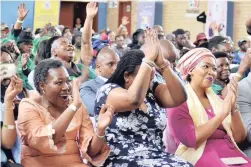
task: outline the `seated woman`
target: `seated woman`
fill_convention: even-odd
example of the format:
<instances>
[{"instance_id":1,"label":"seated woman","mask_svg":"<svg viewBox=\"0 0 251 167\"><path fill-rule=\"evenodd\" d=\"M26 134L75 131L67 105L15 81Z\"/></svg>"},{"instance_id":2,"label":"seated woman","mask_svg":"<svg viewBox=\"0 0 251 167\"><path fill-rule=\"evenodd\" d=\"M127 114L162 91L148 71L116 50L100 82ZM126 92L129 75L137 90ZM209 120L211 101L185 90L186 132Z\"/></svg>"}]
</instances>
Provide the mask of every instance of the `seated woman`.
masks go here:
<instances>
[{"instance_id":1,"label":"seated woman","mask_svg":"<svg viewBox=\"0 0 251 167\"><path fill-rule=\"evenodd\" d=\"M169 125L171 134L174 138L177 145L176 155L180 156L190 162L197 167L226 167L226 161L231 161L243 167L251 166L251 162L239 149L236 143L240 142L245 139L247 133L242 121L240 113L236 105L237 89L236 77L230 82L227 95L224 100L223 100L213 92L211 86L216 78L217 73L215 56L207 49L203 48L198 48L190 51L183 56L179 61L178 66L183 76L189 83L185 86L188 97L187 101L178 107L167 110L168 115ZM244 164L237 160L233 161L227 158L239 157L248 164ZM224 164L222 158L226 158Z\"/></svg>"},{"instance_id":2,"label":"seated woman","mask_svg":"<svg viewBox=\"0 0 251 167\"><path fill-rule=\"evenodd\" d=\"M212 88L217 95L222 95L223 92L222 92L226 86L230 81L229 77L230 77L231 70L230 69L230 63L228 58L228 54L224 52L217 52L213 53L216 59L217 76L212 85Z\"/></svg>"},{"instance_id":3,"label":"seated woman","mask_svg":"<svg viewBox=\"0 0 251 167\"><path fill-rule=\"evenodd\" d=\"M182 104L186 99L186 94L180 80L178 78L172 70L168 61L164 61L163 55L160 54L159 46L159 42L156 34L151 31L147 31L146 36L146 45L143 52L140 50L132 50L127 52L121 59L117 66L117 68L107 83L98 90L94 111L97 115L102 105L107 104L113 105L116 113L112 122L107 131L106 137L109 145L111 147L112 153L106 161L104 165L107 166L126 166L134 167L138 166L143 167L150 166L154 167L159 166L179 166L181 167L190 166L190 164L168 153L164 152L164 148L162 140L163 131L166 125L166 121L165 110L159 107L173 107ZM154 61L160 68L161 72L168 84L166 85L151 81L154 75L153 71Z\"/></svg>"},{"instance_id":4,"label":"seated woman","mask_svg":"<svg viewBox=\"0 0 251 167\"><path fill-rule=\"evenodd\" d=\"M66 70L63 66L61 62L57 60L48 59L40 62L35 69L34 82L36 88L40 95L36 97L23 99L20 104L19 107L20 112L18 118L18 128L21 134L22 146L22 158L21 162L24 167L28 167L32 166L41 167L55 166L58 167L62 166L69 167L80 167L88 166L83 163L82 158L84 158L95 166L101 165L109 155L110 151L105 141L102 137L106 128L110 123L113 117L114 109L110 106L103 106L100 112L95 133L90 119L88 113L82 104L79 92L79 83L73 80L72 90L70 85L69 76ZM72 101L70 94L72 92Z\"/></svg>"},{"instance_id":5,"label":"seated woman","mask_svg":"<svg viewBox=\"0 0 251 167\"><path fill-rule=\"evenodd\" d=\"M227 53L223 52L215 52L213 53L216 59L217 75L216 79L212 85L212 87L214 91L217 95L221 95L221 96L225 97L227 92L227 87L225 86L229 83L232 76L236 76L236 78L237 82L241 80L244 76L245 78L245 73L249 68L250 57L249 56L245 56L242 60L240 65L237 70L237 73L233 74L233 72L231 75L231 70L229 57Z\"/></svg>"},{"instance_id":6,"label":"seated woman","mask_svg":"<svg viewBox=\"0 0 251 167\"><path fill-rule=\"evenodd\" d=\"M15 63L14 65L15 60L13 60L10 52L3 47L1 47L0 64L0 70L1 74L0 74L1 94L1 102L2 108L1 106L2 119L6 118L5 117L4 115L5 111L8 113L10 112L5 110L6 102L8 102L5 98L8 92L7 91L11 83L12 78L16 73L16 68ZM17 163L20 163L21 148L20 147L20 140L18 136L15 140L15 144L10 148L6 147L1 147L4 154L6 155L7 159ZM14 121L16 121L18 116L18 108L20 100L30 95L29 91L23 87L22 86L22 91L21 91L17 94L13 100L14 100L11 104L15 103L14 104L13 113L14 117ZM15 77L15 81L20 80L20 79ZM6 135L7 139L8 141L8 137Z\"/></svg>"},{"instance_id":7,"label":"seated woman","mask_svg":"<svg viewBox=\"0 0 251 167\"><path fill-rule=\"evenodd\" d=\"M11 79L10 83L5 93L4 100L4 104L0 103L1 105L1 132L1 167L5 167L9 166L9 163L13 163L14 159L10 158L10 155L12 158L11 152L9 152L5 149L12 149L16 141L17 133L15 126L14 110L15 106L14 103L16 100L17 95L22 92L23 88L23 83L21 79L14 75ZM15 163L16 167L22 166ZM3 77L1 74L1 78Z\"/></svg>"}]
</instances>

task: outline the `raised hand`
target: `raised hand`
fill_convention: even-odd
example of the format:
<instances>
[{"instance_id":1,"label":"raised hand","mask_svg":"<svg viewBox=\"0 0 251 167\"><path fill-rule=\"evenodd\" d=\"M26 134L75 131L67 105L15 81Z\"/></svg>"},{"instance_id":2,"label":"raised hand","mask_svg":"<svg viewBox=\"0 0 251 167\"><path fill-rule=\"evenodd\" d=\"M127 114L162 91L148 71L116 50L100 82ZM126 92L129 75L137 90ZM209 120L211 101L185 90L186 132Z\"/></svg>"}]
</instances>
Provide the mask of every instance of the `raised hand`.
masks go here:
<instances>
[{"instance_id":1,"label":"raised hand","mask_svg":"<svg viewBox=\"0 0 251 167\"><path fill-rule=\"evenodd\" d=\"M104 131L111 123L114 116L114 111L115 111L113 107L114 106L108 105L103 105L100 111L98 118L98 123L97 128L100 130Z\"/></svg>"},{"instance_id":2,"label":"raised hand","mask_svg":"<svg viewBox=\"0 0 251 167\"><path fill-rule=\"evenodd\" d=\"M29 10L26 9L26 5L23 3L21 3L18 8L18 19L21 21L23 21L27 15L29 11Z\"/></svg>"},{"instance_id":3,"label":"raised hand","mask_svg":"<svg viewBox=\"0 0 251 167\"><path fill-rule=\"evenodd\" d=\"M15 101L16 96L20 93L22 92L23 88L23 83L22 79L21 79L14 75L11 79L11 81L6 91L5 96L5 101Z\"/></svg>"},{"instance_id":4,"label":"raised hand","mask_svg":"<svg viewBox=\"0 0 251 167\"><path fill-rule=\"evenodd\" d=\"M159 53L160 47L159 42L156 31L149 29L148 28L145 32L145 43L142 50L143 50L144 54L145 54L145 58L149 59L151 61L155 62L155 61L157 58Z\"/></svg>"},{"instance_id":5,"label":"raised hand","mask_svg":"<svg viewBox=\"0 0 251 167\"><path fill-rule=\"evenodd\" d=\"M87 18L93 19L96 15L98 11L97 3L95 2L89 2L86 7Z\"/></svg>"},{"instance_id":6,"label":"raised hand","mask_svg":"<svg viewBox=\"0 0 251 167\"><path fill-rule=\"evenodd\" d=\"M249 68L251 68L251 48L248 48L245 54L245 55L242 60L240 64L239 70L237 70L241 73L243 73Z\"/></svg>"},{"instance_id":7,"label":"raised hand","mask_svg":"<svg viewBox=\"0 0 251 167\"><path fill-rule=\"evenodd\" d=\"M28 59L29 61L30 54L26 53L25 53L23 54L22 55L22 66L24 69L27 65Z\"/></svg>"},{"instance_id":8,"label":"raised hand","mask_svg":"<svg viewBox=\"0 0 251 167\"><path fill-rule=\"evenodd\" d=\"M236 105L237 93L238 85L236 80L234 78L227 86L227 94L224 100L222 108L223 112L222 113L224 117L224 118L228 116L231 112L232 111L236 109Z\"/></svg>"},{"instance_id":9,"label":"raised hand","mask_svg":"<svg viewBox=\"0 0 251 167\"><path fill-rule=\"evenodd\" d=\"M78 79L74 79L72 82L72 92L73 104L78 108L80 108L82 104L82 103L79 90L80 88L80 84L81 84Z\"/></svg>"},{"instance_id":10,"label":"raised hand","mask_svg":"<svg viewBox=\"0 0 251 167\"><path fill-rule=\"evenodd\" d=\"M122 17L121 21L123 22L121 23L124 27L125 26L130 23L129 22L129 21L127 16L123 16L125 17Z\"/></svg>"},{"instance_id":11,"label":"raised hand","mask_svg":"<svg viewBox=\"0 0 251 167\"><path fill-rule=\"evenodd\" d=\"M238 83L236 79L237 78L233 78L229 84L230 84L229 88L233 94L232 97L231 105L232 103L231 107L231 111L234 111L236 108L236 102L238 94Z\"/></svg>"},{"instance_id":12,"label":"raised hand","mask_svg":"<svg viewBox=\"0 0 251 167\"><path fill-rule=\"evenodd\" d=\"M7 48L7 51L8 49L11 53L15 53L19 55L20 53L20 51L17 46L14 40L10 40L10 41L3 45L1 45Z\"/></svg>"}]
</instances>

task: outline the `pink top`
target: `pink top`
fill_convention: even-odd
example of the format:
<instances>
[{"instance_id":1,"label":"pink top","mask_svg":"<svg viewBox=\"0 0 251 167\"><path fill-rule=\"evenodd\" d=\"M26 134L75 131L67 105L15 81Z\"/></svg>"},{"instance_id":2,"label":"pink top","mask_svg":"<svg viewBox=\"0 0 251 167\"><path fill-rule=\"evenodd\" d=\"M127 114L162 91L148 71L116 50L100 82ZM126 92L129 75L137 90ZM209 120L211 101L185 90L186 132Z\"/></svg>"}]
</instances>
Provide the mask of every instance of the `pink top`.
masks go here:
<instances>
[{"instance_id":1,"label":"pink top","mask_svg":"<svg viewBox=\"0 0 251 167\"><path fill-rule=\"evenodd\" d=\"M204 152L202 156L196 164L195 167L227 167L219 158L242 157L250 163L243 165L238 166L245 167L251 167L251 161L243 154L237 149L235 147L230 138L227 134L222 125L221 124L212 136L207 139L207 141ZM193 121L189 113L188 107L186 102L180 106L175 108L167 109L168 120L169 130L169 135L170 135L168 139L172 138L174 139L173 143L175 143L175 150L176 150L180 142L186 146L192 148L196 148L196 140L195 129ZM211 110L206 110L209 119L213 118L215 115L212 108ZM169 140L165 142L170 143Z\"/></svg>"},{"instance_id":2,"label":"pink top","mask_svg":"<svg viewBox=\"0 0 251 167\"><path fill-rule=\"evenodd\" d=\"M88 114L88 113L84 107L80 107L73 118L60 142L56 143L52 140L52 135L54 130L51 125L55 119L51 116L47 109L37 103L31 99L23 99L19 105L18 128L21 136L22 144L22 158L21 162L24 167L46 167L50 166L79 167L84 167L88 165L84 164L82 159L85 159L90 162L94 165L99 165L103 163L108 156L110 152L109 146L105 145L104 146L99 154L94 157L90 157L87 153L87 150L90 142L95 134L93 131L93 126ZM81 151L82 157L80 154Z\"/></svg>"}]
</instances>

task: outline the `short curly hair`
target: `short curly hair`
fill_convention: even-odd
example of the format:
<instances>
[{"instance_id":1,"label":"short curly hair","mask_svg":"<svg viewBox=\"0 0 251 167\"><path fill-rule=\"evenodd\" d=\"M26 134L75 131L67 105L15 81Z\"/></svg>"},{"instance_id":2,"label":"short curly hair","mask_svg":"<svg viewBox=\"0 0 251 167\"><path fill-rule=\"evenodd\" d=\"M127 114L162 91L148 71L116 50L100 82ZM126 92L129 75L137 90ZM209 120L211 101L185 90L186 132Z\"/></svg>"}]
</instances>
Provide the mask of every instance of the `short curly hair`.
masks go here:
<instances>
[{"instance_id":1,"label":"short curly hair","mask_svg":"<svg viewBox=\"0 0 251 167\"><path fill-rule=\"evenodd\" d=\"M46 81L48 76L48 72L50 69L54 69L58 68L63 67L63 66L62 62L61 62L57 60L50 59L46 59L41 61L40 62L36 67L34 73L34 84L37 91L41 94L41 92L39 84Z\"/></svg>"}]
</instances>

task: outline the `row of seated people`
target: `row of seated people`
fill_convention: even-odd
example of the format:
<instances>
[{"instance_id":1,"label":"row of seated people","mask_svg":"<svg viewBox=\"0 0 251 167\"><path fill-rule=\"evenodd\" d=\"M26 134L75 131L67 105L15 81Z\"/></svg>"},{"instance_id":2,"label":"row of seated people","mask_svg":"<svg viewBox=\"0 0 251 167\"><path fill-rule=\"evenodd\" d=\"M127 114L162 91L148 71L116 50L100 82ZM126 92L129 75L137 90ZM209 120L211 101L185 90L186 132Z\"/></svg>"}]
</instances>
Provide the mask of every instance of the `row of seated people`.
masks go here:
<instances>
[{"instance_id":1,"label":"row of seated people","mask_svg":"<svg viewBox=\"0 0 251 167\"><path fill-rule=\"evenodd\" d=\"M142 46L140 50L132 50L126 53L121 59L109 48L105 48L100 52L96 62L96 79L86 82L87 78L95 78L89 68L81 75L81 68L72 62L74 48L66 38L57 36L50 39L48 43L44 43L44 48L49 51L44 57L37 59L29 80L22 75L22 81L18 77L2 78L1 83L1 101L4 112L1 139L4 148L11 148L16 138L22 142L22 154L21 161L23 166L85 166L91 164L97 166L150 166L227 166L220 158L240 157L237 163L241 166L250 166L250 160L241 153L236 144L246 139L247 134L240 115L239 111L249 112L246 103L249 98L247 91L250 76L239 83L239 97L244 97L238 101L240 109L236 106L237 88L237 82L250 65L250 50L242 62L236 76L234 76L230 82L228 57L219 45L228 45L225 40L218 43L216 47L211 49L214 55L209 50L200 48L189 51L179 61L177 66L180 71L176 70L175 63L176 56L174 47L170 42L163 40L159 41L155 33L151 31L145 32L146 44ZM1 63L17 62L17 69L23 60L13 59L9 52L1 48ZM167 148L171 147L170 151L177 156L164 151L164 145L162 141L164 128L167 134L164 138ZM28 81L37 92L28 91L24 88ZM18 43L27 42L25 35L20 37ZM243 117L244 123L248 125L248 117ZM17 103L24 97L18 108L13 103ZM15 119L17 119L17 126L18 132L15 131ZM215 95L212 91L211 86L221 98ZM16 161L20 163L20 156L16 155ZM89 116L96 118L92 123ZM43 52L43 48L39 47L38 52ZM72 79L79 76L82 78L76 80ZM83 106L80 97L81 96L85 106ZM240 86L244 84L244 89Z\"/></svg>"},{"instance_id":2,"label":"row of seated people","mask_svg":"<svg viewBox=\"0 0 251 167\"><path fill-rule=\"evenodd\" d=\"M217 76L217 60L210 50L203 48L193 49L185 54L179 61L177 67L180 71L180 75L187 83L183 83L176 73L175 66L169 63L165 55L170 55L161 47L166 43L169 47L168 51L172 52L173 45L169 41L162 42L157 39L157 35L153 31L149 30L145 33L146 41L141 50L132 50L128 52L119 60L115 58L114 62L107 64L111 71L107 75L108 79L103 79L105 83L97 92L94 101L94 112L95 122L91 121L87 110L82 104L80 96L80 80L74 80L71 86L68 72L60 61L53 59L42 60L36 67L34 73L34 85L38 93L25 93L27 98L23 99L19 105L19 110L17 122L18 134L22 142L22 166L85 166L89 163L95 166L103 165L108 166L219 166L227 166L220 158L241 157L241 162L235 162L241 166L250 166L250 160L241 152L236 144L241 142L246 138L247 133L238 108L236 104L238 86L237 82L240 78L240 74L235 76L228 84L226 93L219 97L214 93L211 87ZM5 114L3 122L2 142L7 133L12 133L14 139L16 135L13 111L13 102L23 90L22 81L17 77L12 77L5 94L4 104ZM176 156L164 151L163 132L167 124L170 136L174 138L173 146ZM112 52L106 47L104 57L100 56L101 61L97 60L97 70L103 71L106 66L102 65L108 58ZM1 61L11 62L11 56L5 53L5 57ZM250 61L246 62L245 68L250 67ZM5 78L2 82L8 82ZM166 117L167 112L168 118L168 123ZM82 162L83 157L86 163Z\"/></svg>"}]
</instances>

